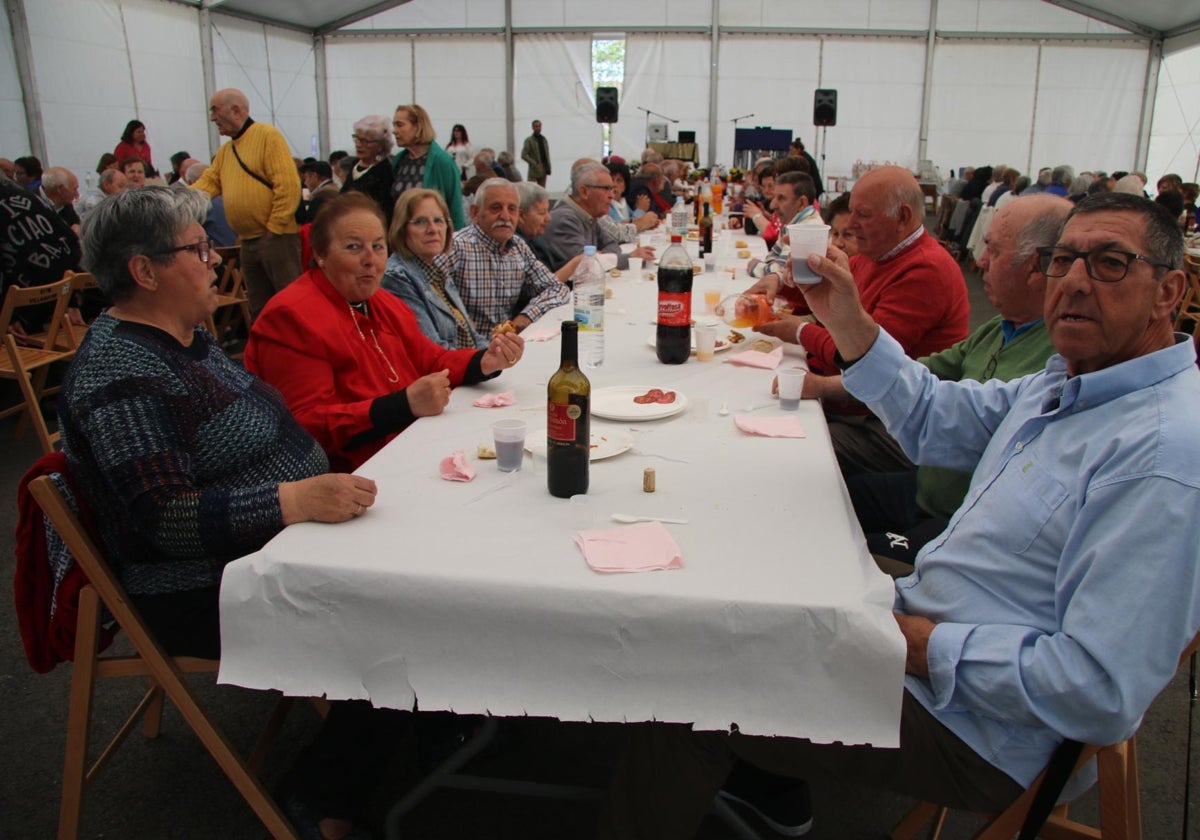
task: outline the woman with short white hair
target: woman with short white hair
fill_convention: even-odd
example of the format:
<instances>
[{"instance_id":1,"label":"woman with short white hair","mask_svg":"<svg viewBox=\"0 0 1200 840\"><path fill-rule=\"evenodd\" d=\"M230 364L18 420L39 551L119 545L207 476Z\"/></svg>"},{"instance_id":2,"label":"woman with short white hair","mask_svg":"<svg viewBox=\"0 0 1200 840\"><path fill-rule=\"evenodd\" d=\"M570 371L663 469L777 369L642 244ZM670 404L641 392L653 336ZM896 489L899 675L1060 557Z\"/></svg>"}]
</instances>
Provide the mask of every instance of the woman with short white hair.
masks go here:
<instances>
[{"instance_id":1,"label":"woman with short white hair","mask_svg":"<svg viewBox=\"0 0 1200 840\"><path fill-rule=\"evenodd\" d=\"M356 161L342 187L342 192L357 191L367 194L378 204L384 215L386 223L390 223L393 203L391 193L393 174L390 156L394 143L390 122L382 115L368 115L354 123L352 137L355 148Z\"/></svg>"}]
</instances>

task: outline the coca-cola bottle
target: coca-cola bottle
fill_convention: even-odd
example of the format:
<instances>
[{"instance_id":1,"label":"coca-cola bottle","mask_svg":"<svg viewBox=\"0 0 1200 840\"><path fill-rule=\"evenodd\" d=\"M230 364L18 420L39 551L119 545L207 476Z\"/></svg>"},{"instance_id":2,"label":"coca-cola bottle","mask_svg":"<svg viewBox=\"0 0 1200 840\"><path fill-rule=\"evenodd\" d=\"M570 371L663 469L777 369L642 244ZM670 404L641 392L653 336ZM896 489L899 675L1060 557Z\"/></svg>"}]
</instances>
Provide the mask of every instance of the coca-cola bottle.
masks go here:
<instances>
[{"instance_id":1,"label":"coca-cola bottle","mask_svg":"<svg viewBox=\"0 0 1200 840\"><path fill-rule=\"evenodd\" d=\"M691 261L682 243L682 235L672 234L670 247L665 251L658 267L658 309L656 339L656 352L661 363L668 364L682 364L689 359L691 344L691 297L694 274Z\"/></svg>"}]
</instances>

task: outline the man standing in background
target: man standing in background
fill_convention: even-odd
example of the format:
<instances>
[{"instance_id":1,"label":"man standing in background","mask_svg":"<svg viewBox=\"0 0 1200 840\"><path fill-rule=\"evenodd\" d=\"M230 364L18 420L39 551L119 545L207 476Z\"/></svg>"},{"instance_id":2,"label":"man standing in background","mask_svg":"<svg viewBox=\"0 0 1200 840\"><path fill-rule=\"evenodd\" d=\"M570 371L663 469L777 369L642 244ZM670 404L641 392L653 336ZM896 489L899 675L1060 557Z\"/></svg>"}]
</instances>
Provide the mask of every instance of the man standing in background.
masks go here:
<instances>
[{"instance_id":1,"label":"man standing in background","mask_svg":"<svg viewBox=\"0 0 1200 840\"><path fill-rule=\"evenodd\" d=\"M542 125L540 120L533 120L532 125L532 134L525 140L521 154L522 159L529 165L528 179L535 182L544 187L546 183L546 178L551 172L550 156L547 139L542 135Z\"/></svg>"},{"instance_id":2,"label":"man standing in background","mask_svg":"<svg viewBox=\"0 0 1200 840\"><path fill-rule=\"evenodd\" d=\"M301 182L286 141L276 127L250 119L248 99L243 92L232 88L219 91L210 99L210 119L230 141L221 146L212 164L192 187L213 196L224 195L227 221L240 238L242 265L252 314L256 316L272 295L292 282L301 272L300 246L295 213L301 199Z\"/></svg>"}]
</instances>

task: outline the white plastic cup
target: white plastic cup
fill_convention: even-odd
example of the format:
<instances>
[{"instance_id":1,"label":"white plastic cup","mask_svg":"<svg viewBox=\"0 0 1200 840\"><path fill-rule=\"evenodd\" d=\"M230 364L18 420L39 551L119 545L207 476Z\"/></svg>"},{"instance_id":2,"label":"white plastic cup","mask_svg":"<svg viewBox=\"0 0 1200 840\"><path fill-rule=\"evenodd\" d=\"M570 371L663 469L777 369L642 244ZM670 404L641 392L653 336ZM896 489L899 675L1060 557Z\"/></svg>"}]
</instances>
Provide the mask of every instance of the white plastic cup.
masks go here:
<instances>
[{"instance_id":1,"label":"white plastic cup","mask_svg":"<svg viewBox=\"0 0 1200 840\"><path fill-rule=\"evenodd\" d=\"M524 420L516 419L506 419L497 421L492 424L494 443L497 456L497 465L500 471L509 472L520 470L523 458L523 449L527 431L527 425Z\"/></svg>"},{"instance_id":2,"label":"white plastic cup","mask_svg":"<svg viewBox=\"0 0 1200 840\"><path fill-rule=\"evenodd\" d=\"M717 325L697 325L694 329L697 361L704 362L713 361L718 330Z\"/></svg>"},{"instance_id":3,"label":"white plastic cup","mask_svg":"<svg viewBox=\"0 0 1200 840\"><path fill-rule=\"evenodd\" d=\"M644 262L643 258L629 257L628 260L630 273L633 278L638 279L642 278L643 266Z\"/></svg>"},{"instance_id":4,"label":"white plastic cup","mask_svg":"<svg viewBox=\"0 0 1200 840\"><path fill-rule=\"evenodd\" d=\"M812 285L820 282L822 278L810 269L807 263L808 256L814 253L824 256L828 247L829 226L822 224L799 224L787 226L793 282L799 285Z\"/></svg>"},{"instance_id":5,"label":"white plastic cup","mask_svg":"<svg viewBox=\"0 0 1200 840\"><path fill-rule=\"evenodd\" d=\"M781 409L790 411L794 411L798 409L803 389L804 377L808 371L798 368L790 368L777 370L779 400Z\"/></svg>"}]
</instances>

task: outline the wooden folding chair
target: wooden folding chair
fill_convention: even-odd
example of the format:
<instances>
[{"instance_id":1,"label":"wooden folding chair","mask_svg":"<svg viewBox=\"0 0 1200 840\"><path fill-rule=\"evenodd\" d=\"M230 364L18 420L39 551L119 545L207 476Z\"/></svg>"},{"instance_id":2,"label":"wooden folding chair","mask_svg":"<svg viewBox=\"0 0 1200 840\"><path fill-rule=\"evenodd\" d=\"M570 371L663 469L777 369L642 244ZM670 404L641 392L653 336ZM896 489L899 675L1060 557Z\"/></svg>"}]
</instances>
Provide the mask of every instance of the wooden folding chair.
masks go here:
<instances>
[{"instance_id":1,"label":"wooden folding chair","mask_svg":"<svg viewBox=\"0 0 1200 840\"><path fill-rule=\"evenodd\" d=\"M244 276L240 263L240 246L216 248L217 253L222 257L221 276L218 282L218 303L214 312L206 321L204 326L219 344L223 342L228 331L235 326L248 332L251 322L250 306L245 288ZM242 358L242 353L231 354L231 358Z\"/></svg>"},{"instance_id":2,"label":"wooden folding chair","mask_svg":"<svg viewBox=\"0 0 1200 840\"><path fill-rule=\"evenodd\" d=\"M72 337L68 342L69 346L62 348L55 346L66 319L66 310L70 301L71 279L65 278L59 281L41 286L26 288L15 286L9 288L0 311L0 332L5 344L5 353L0 359L0 379L11 379L17 381L23 400L0 411L0 419L25 411L33 425L43 452L51 453L60 437L60 432L50 433L41 406L41 398L57 393L57 388L46 388L46 380L51 366L57 362L70 360L76 352ZM53 313L49 319L47 331L41 336L40 342L21 343L8 329L17 311L23 308L44 306L53 302Z\"/></svg>"},{"instance_id":3,"label":"wooden folding chair","mask_svg":"<svg viewBox=\"0 0 1200 840\"><path fill-rule=\"evenodd\" d=\"M1200 332L1200 258L1187 255L1185 259L1185 271L1187 275L1188 285L1180 304L1179 310L1174 323L1174 330L1180 331L1182 324L1187 321L1193 321L1193 331Z\"/></svg>"},{"instance_id":4,"label":"wooden folding chair","mask_svg":"<svg viewBox=\"0 0 1200 840\"><path fill-rule=\"evenodd\" d=\"M1037 836L1048 840L1142 840L1141 817L1135 735L1128 740L1109 746L1085 745L1075 765L1076 772L1095 756L1097 761L1099 805L1101 825L1099 829L1069 819L1067 803L1056 806ZM973 840L1009 840L1020 831L1045 776L1044 770L1029 788L1002 813L986 817L986 824L973 836ZM912 840L926 823L930 825L926 840L938 840L948 811L947 807L924 801L919 803L891 830L891 840ZM1200 635L1196 636L1180 656L1180 665L1200 648Z\"/></svg>"},{"instance_id":5,"label":"wooden folding chair","mask_svg":"<svg viewBox=\"0 0 1200 840\"><path fill-rule=\"evenodd\" d=\"M51 477L45 475L32 481L28 488L47 519L61 536L90 583L80 590L58 836L59 840L73 840L78 837L84 785L90 782L143 715L145 737L157 736L164 694L169 698L274 839L297 837L291 826L254 773L266 748L266 739L281 721L285 706L278 707L251 759L244 762L199 704L183 673L217 672L220 661L167 655L145 625L87 532ZM151 684L139 704L89 769L87 759L93 692L98 678L147 676ZM136 653L130 656L100 655L98 649L103 604L134 645Z\"/></svg>"}]
</instances>

